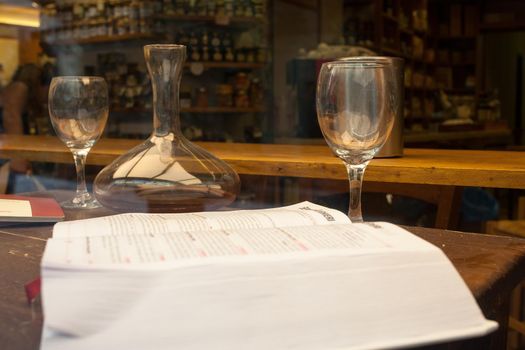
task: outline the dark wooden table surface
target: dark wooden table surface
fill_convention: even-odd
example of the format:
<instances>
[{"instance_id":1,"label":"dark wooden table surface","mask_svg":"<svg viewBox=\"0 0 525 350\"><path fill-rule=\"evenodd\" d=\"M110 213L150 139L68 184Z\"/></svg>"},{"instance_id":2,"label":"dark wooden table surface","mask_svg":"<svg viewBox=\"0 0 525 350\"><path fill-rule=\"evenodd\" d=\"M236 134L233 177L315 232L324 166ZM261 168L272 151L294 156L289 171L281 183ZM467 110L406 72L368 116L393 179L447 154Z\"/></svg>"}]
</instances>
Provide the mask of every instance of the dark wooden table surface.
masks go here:
<instances>
[{"instance_id":1,"label":"dark wooden table surface","mask_svg":"<svg viewBox=\"0 0 525 350\"><path fill-rule=\"evenodd\" d=\"M486 337L465 342L459 342L425 348L458 348L481 349L486 348L501 349L505 342L506 324L508 313L508 301L511 290L525 277L525 240L514 238L491 236L443 230L409 227L410 231L441 248L451 260L476 298L486 317L500 322L500 331ZM39 349L43 318L39 300L31 306L26 301L23 285L39 276L40 263L46 240L52 233L52 224L14 225L0 224L0 349ZM77 212L66 212L67 219L75 219L109 214L102 210Z\"/></svg>"}]
</instances>

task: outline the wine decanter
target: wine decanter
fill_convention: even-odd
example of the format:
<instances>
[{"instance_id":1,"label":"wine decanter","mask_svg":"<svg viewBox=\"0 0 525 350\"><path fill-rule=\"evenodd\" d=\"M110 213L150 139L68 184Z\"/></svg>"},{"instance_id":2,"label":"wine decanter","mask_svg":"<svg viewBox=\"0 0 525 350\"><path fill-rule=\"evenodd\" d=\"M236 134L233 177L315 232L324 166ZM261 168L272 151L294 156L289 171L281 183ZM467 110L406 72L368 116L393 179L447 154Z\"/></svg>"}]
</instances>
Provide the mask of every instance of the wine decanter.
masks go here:
<instances>
[{"instance_id":1,"label":"wine decanter","mask_svg":"<svg viewBox=\"0 0 525 350\"><path fill-rule=\"evenodd\" d=\"M238 175L230 166L207 151L186 139L181 132L179 110L179 89L186 53L186 47L182 45L146 45L144 49L145 57L153 88L153 132L147 140L116 159L99 173L94 182L94 193L97 199L102 205L118 211L165 212L181 212L210 210L225 206L233 202L239 192L240 182Z\"/></svg>"}]
</instances>

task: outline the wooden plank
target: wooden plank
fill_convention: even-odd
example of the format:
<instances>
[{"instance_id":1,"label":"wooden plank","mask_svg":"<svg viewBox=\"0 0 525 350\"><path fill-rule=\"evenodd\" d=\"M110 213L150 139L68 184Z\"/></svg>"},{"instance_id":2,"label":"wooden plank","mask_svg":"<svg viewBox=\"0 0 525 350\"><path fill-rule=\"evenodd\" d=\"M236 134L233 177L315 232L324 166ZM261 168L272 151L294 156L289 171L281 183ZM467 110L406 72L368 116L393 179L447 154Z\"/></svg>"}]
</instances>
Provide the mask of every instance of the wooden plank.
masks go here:
<instances>
[{"instance_id":1,"label":"wooden plank","mask_svg":"<svg viewBox=\"0 0 525 350\"><path fill-rule=\"evenodd\" d=\"M459 221L459 211L462 191L462 187L453 186L431 185L421 184L417 186L408 184L377 182L368 181L363 184L362 193L389 193L395 195L411 197L436 205L437 209L434 227L442 229L456 229ZM314 201L314 193L320 191L336 193L348 193L348 181L321 180L301 179L300 188L300 200Z\"/></svg>"},{"instance_id":2,"label":"wooden plank","mask_svg":"<svg viewBox=\"0 0 525 350\"><path fill-rule=\"evenodd\" d=\"M154 15L153 18L161 20L181 22L204 22L210 24L217 24L217 16L186 15L172 14L160 14L158 15ZM266 24L266 19L257 17L238 16L234 16L229 18L229 23L221 26L229 26L237 24Z\"/></svg>"},{"instance_id":3,"label":"wooden plank","mask_svg":"<svg viewBox=\"0 0 525 350\"><path fill-rule=\"evenodd\" d=\"M525 335L525 325L524 323L519 321L513 317L512 317L510 318L509 319L509 326L513 329L520 333L520 334Z\"/></svg>"},{"instance_id":4,"label":"wooden plank","mask_svg":"<svg viewBox=\"0 0 525 350\"><path fill-rule=\"evenodd\" d=\"M509 138L513 135L510 129L502 129L500 130L487 130L465 131L443 132L416 132L410 133L404 136L404 141L409 143L426 142L442 142L446 141L469 140L484 139Z\"/></svg>"},{"instance_id":5,"label":"wooden plank","mask_svg":"<svg viewBox=\"0 0 525 350\"><path fill-rule=\"evenodd\" d=\"M142 34L127 34L123 35L103 36L95 36L87 38L78 38L63 40L57 40L48 43L54 45L61 46L78 45L97 44L101 44L119 42L129 40L151 40L155 39L155 36L148 34Z\"/></svg>"},{"instance_id":6,"label":"wooden plank","mask_svg":"<svg viewBox=\"0 0 525 350\"><path fill-rule=\"evenodd\" d=\"M460 217L459 209L461 205L461 200L463 191L462 187L456 186L445 186L440 190L439 200L437 205L437 209L435 225L436 228L449 229L456 229L459 221L459 215Z\"/></svg>"},{"instance_id":7,"label":"wooden plank","mask_svg":"<svg viewBox=\"0 0 525 350\"><path fill-rule=\"evenodd\" d=\"M374 159L366 170L365 181L419 184L525 189L525 152L421 149L405 149L404 157L397 158ZM296 145L254 144L200 142L196 143L227 162L240 174L279 176L326 179L347 179L346 169L337 157L333 156L329 148L323 145ZM32 161L72 163L72 156L65 146L55 137L11 135L1 135L0 140L0 158L22 157ZM118 156L140 143L140 140L116 139L101 139L87 157L88 164L99 165L106 165Z\"/></svg>"}]
</instances>

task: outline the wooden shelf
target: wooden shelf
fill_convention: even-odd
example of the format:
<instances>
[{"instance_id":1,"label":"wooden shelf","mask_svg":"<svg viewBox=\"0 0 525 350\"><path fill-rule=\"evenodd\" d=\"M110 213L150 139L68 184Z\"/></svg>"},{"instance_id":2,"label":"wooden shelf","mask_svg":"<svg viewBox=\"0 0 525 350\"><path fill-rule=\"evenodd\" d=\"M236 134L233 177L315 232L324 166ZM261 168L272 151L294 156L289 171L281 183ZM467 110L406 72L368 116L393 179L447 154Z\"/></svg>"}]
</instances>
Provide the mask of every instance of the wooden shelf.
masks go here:
<instances>
[{"instance_id":1,"label":"wooden shelf","mask_svg":"<svg viewBox=\"0 0 525 350\"><path fill-rule=\"evenodd\" d=\"M405 89L408 90L424 92L432 92L438 90L438 88L419 87L412 86L405 86Z\"/></svg>"},{"instance_id":2,"label":"wooden shelf","mask_svg":"<svg viewBox=\"0 0 525 350\"><path fill-rule=\"evenodd\" d=\"M434 64L437 66L450 67L463 67L474 66L477 64L474 62L458 62L456 63L438 63Z\"/></svg>"},{"instance_id":3,"label":"wooden shelf","mask_svg":"<svg viewBox=\"0 0 525 350\"><path fill-rule=\"evenodd\" d=\"M377 46L363 44L361 45L357 45L357 46L373 51L377 53L379 53L380 49L381 48L375 47Z\"/></svg>"},{"instance_id":4,"label":"wooden shelf","mask_svg":"<svg viewBox=\"0 0 525 350\"><path fill-rule=\"evenodd\" d=\"M510 136L511 134L510 130L474 130L472 131L451 131L443 132L445 131L427 132L415 132L405 133L404 138L405 142L413 143L420 142L428 142L437 141L439 142L457 140L478 139L495 138L499 138L497 137L505 138Z\"/></svg>"},{"instance_id":5,"label":"wooden shelf","mask_svg":"<svg viewBox=\"0 0 525 350\"><path fill-rule=\"evenodd\" d=\"M197 107L181 108L180 113L211 114L231 114L254 113L262 113L266 110L261 107L247 107L243 108L233 107L220 107L211 106L207 107ZM110 113L128 114L137 113L151 113L151 109L138 107L134 107L130 108L110 108Z\"/></svg>"},{"instance_id":6,"label":"wooden shelf","mask_svg":"<svg viewBox=\"0 0 525 350\"><path fill-rule=\"evenodd\" d=\"M73 7L73 3L76 1L69 1L49 0L33 0L42 7L48 6L50 5L54 7L60 11L66 11L64 10L72 11ZM120 4L126 1L123 0L110 0L107 2L111 2L114 4Z\"/></svg>"},{"instance_id":7,"label":"wooden shelf","mask_svg":"<svg viewBox=\"0 0 525 350\"><path fill-rule=\"evenodd\" d=\"M270 16L272 7L265 2L264 8L257 8L257 16L242 16L251 13L238 11L239 16L216 15L214 11L205 16L198 15L199 11L192 10L184 6L183 1L156 1L142 0L146 3L155 2L174 3L174 6L148 7L149 13L141 13L137 19L146 25L137 29L130 28L134 34L118 35L131 32L128 28L121 29L121 21L128 18L109 16L104 17L100 12L94 13L97 17L89 19L81 13L71 14L78 1L36 0L41 4L51 4L55 5L42 10L42 19L48 24L47 29L41 36L41 43L45 50L55 54L60 62L68 57L80 60L85 56L92 58L98 54L115 53L125 54L125 64L139 64L139 71L142 77L143 71L141 49L143 45L155 43L162 44L171 44L180 33L196 32L199 39L203 31L207 30L211 42L211 31L230 36L232 52L235 56L236 61L213 61L211 56L193 56L196 60L190 61L190 54L181 67L186 75L194 74L193 78L187 82L193 91L205 79L206 85L211 88L218 84L223 83L234 75L243 72L261 79L262 93L268 106L243 108L210 106L205 108L193 107L179 109L186 116L189 124L201 128L205 134L211 132L219 138L228 133L235 140L249 139L242 129L230 123L227 118L246 119L245 124L262 130L265 139L271 140L273 122L271 115L267 115L272 96L266 96L268 87L272 85L272 80L267 71L273 65L270 57L259 57L257 49L271 50L267 45L271 44ZM124 124L131 125L126 132L130 134L143 132L141 123L152 115L152 108L135 107L137 108L110 108L110 112L114 117L115 125L111 132L118 136ZM258 33L250 50L235 50L241 43L237 43L239 34L249 31L254 31ZM134 11L134 0L107 0L115 5L127 7L130 11L122 9L121 13L129 14ZM98 32L94 32L95 23L114 24L115 31L106 31L105 24ZM218 129L206 121L218 119L225 124ZM81 70L84 64L94 65L92 59L75 66L73 70ZM103 67L97 62L95 67L96 71L113 70L113 67ZM138 100L134 104L151 106L149 102L143 103ZM221 9L217 8L217 13L225 13ZM196 45L187 45L189 51L191 46L196 49ZM220 103L212 98L209 102ZM117 101L116 105L127 105ZM73 17L78 18L74 20L65 20ZM83 0L90 3L96 0ZM90 34L99 36L85 37Z\"/></svg>"},{"instance_id":8,"label":"wooden shelf","mask_svg":"<svg viewBox=\"0 0 525 350\"><path fill-rule=\"evenodd\" d=\"M260 113L264 112L264 108L258 107L247 107L243 108L233 107L215 107L209 106L211 107L193 107L180 109L182 113L201 113L206 114L237 113Z\"/></svg>"},{"instance_id":9,"label":"wooden shelf","mask_svg":"<svg viewBox=\"0 0 525 350\"><path fill-rule=\"evenodd\" d=\"M474 40L478 37L474 36L441 36L436 38L440 41L463 41Z\"/></svg>"},{"instance_id":10,"label":"wooden shelf","mask_svg":"<svg viewBox=\"0 0 525 350\"><path fill-rule=\"evenodd\" d=\"M480 30L485 31L516 31L525 30L525 21L515 21L513 22L489 23L485 23L480 25Z\"/></svg>"},{"instance_id":11,"label":"wooden shelf","mask_svg":"<svg viewBox=\"0 0 525 350\"><path fill-rule=\"evenodd\" d=\"M440 85L462 87L473 75L478 83L482 81L479 65L480 46L478 29L483 5L471 0L458 1L454 0L446 1L433 0L429 1L379 0L369 0L367 9L358 14L357 10L353 5L355 0L344 0L344 29L346 37L370 37L373 41L372 46L376 46L377 53L381 55L401 57L405 59L405 67L421 77L415 81L429 86ZM406 86L405 111L409 114L417 114L418 118L406 119L413 123L417 121L427 125L436 123L431 114L440 110L439 104L431 104L424 101L433 99L443 88ZM462 3L458 6L461 10L459 32L449 24L452 7L457 3ZM477 88L461 89L444 89L447 93L475 97L480 93ZM516 16L515 27L525 27L525 20L519 20ZM420 101L421 109L415 108L419 104L413 103L415 98ZM441 31L443 27L454 30ZM438 63L437 57L444 58ZM435 82L426 80L433 77ZM450 36L451 32L460 36ZM447 57L441 51L447 51ZM469 16L462 15L469 11ZM452 58L458 64L452 63ZM427 16L422 15L426 12Z\"/></svg>"},{"instance_id":12,"label":"wooden shelf","mask_svg":"<svg viewBox=\"0 0 525 350\"><path fill-rule=\"evenodd\" d=\"M445 88L442 90L448 94L465 95L473 95L476 93L475 88Z\"/></svg>"},{"instance_id":13,"label":"wooden shelf","mask_svg":"<svg viewBox=\"0 0 525 350\"><path fill-rule=\"evenodd\" d=\"M432 62L428 62L423 59L422 57L406 56L406 58L410 61L415 62L413 63L424 64L433 64Z\"/></svg>"},{"instance_id":14,"label":"wooden shelf","mask_svg":"<svg viewBox=\"0 0 525 350\"><path fill-rule=\"evenodd\" d=\"M401 51L394 48L382 46L380 49L382 52L393 55L401 57L406 57L406 55L402 52Z\"/></svg>"},{"instance_id":15,"label":"wooden shelf","mask_svg":"<svg viewBox=\"0 0 525 350\"><path fill-rule=\"evenodd\" d=\"M258 24L263 25L268 23L264 18L250 17L236 17L238 16L230 17L209 16L189 15L166 14L164 15L154 15L153 18L158 20L173 21L191 23L201 23L212 24L220 26L227 26L250 25Z\"/></svg>"},{"instance_id":16,"label":"wooden shelf","mask_svg":"<svg viewBox=\"0 0 525 350\"><path fill-rule=\"evenodd\" d=\"M91 21L90 19L78 19L73 21L73 20L62 23L59 25L55 25L54 27L46 28L40 28L40 32L43 33L60 30L66 29L67 27L78 26L83 26L88 25L92 22ZM116 19L105 19L102 21L97 21L97 25L102 24L108 24L116 21Z\"/></svg>"},{"instance_id":17,"label":"wooden shelf","mask_svg":"<svg viewBox=\"0 0 525 350\"><path fill-rule=\"evenodd\" d=\"M267 64L263 63L231 62L186 62L185 67L189 68L193 65L203 65L204 69L214 68L225 69L260 69L264 68Z\"/></svg>"},{"instance_id":18,"label":"wooden shelf","mask_svg":"<svg viewBox=\"0 0 525 350\"><path fill-rule=\"evenodd\" d=\"M419 29L409 28L399 28L400 34L403 35L413 36L424 37L428 34L428 31L423 30Z\"/></svg>"},{"instance_id":19,"label":"wooden shelf","mask_svg":"<svg viewBox=\"0 0 525 350\"><path fill-rule=\"evenodd\" d=\"M443 118L436 118L429 115L419 115L415 116L409 116L404 118L404 121L407 123L428 122L429 123L440 123L447 119Z\"/></svg>"},{"instance_id":20,"label":"wooden shelf","mask_svg":"<svg viewBox=\"0 0 525 350\"><path fill-rule=\"evenodd\" d=\"M408 28L401 28L399 29L401 34L408 35L412 36L416 34L415 33L412 29Z\"/></svg>"},{"instance_id":21,"label":"wooden shelf","mask_svg":"<svg viewBox=\"0 0 525 350\"><path fill-rule=\"evenodd\" d=\"M92 44L113 43L122 41L137 40L147 40L156 38L156 36L151 34L128 34L124 35L104 36L96 36L87 38L71 39L66 40L46 41L45 43L49 45L63 46L68 45L85 45Z\"/></svg>"},{"instance_id":22,"label":"wooden shelf","mask_svg":"<svg viewBox=\"0 0 525 350\"><path fill-rule=\"evenodd\" d=\"M425 30L417 28L413 28L414 35L415 34L422 36L426 36L428 34L428 30Z\"/></svg>"},{"instance_id":23,"label":"wooden shelf","mask_svg":"<svg viewBox=\"0 0 525 350\"><path fill-rule=\"evenodd\" d=\"M48 5L53 4L56 2L53 0L35 0L35 2L41 6L45 6Z\"/></svg>"},{"instance_id":24,"label":"wooden shelf","mask_svg":"<svg viewBox=\"0 0 525 350\"><path fill-rule=\"evenodd\" d=\"M121 107L110 107L109 109L109 113L127 114L131 114L133 113L137 114L146 113L150 113L152 109L141 107L133 107L129 108Z\"/></svg>"},{"instance_id":25,"label":"wooden shelf","mask_svg":"<svg viewBox=\"0 0 525 350\"><path fill-rule=\"evenodd\" d=\"M398 23L399 21L397 17L396 16L385 13L382 13L383 18L395 23Z\"/></svg>"}]
</instances>

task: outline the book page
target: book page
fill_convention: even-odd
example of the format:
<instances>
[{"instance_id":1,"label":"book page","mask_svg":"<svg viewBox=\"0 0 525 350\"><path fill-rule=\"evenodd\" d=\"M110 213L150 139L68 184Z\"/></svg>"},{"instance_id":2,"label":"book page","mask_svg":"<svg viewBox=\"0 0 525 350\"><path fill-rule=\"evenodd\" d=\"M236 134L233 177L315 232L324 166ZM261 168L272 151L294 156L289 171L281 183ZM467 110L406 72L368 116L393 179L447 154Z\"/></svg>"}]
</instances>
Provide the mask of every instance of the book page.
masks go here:
<instances>
[{"instance_id":1,"label":"book page","mask_svg":"<svg viewBox=\"0 0 525 350\"><path fill-rule=\"evenodd\" d=\"M496 323L485 320L464 282L440 250L400 228L384 223L372 223L207 232L182 233L130 236L99 236L70 239L50 239L43 262L43 302L46 330L58 332L44 335L41 347L46 350L75 349L124 348L132 343L135 348L182 349L351 349L394 348L486 334L497 327ZM59 253L69 254L70 266L53 266L53 262L60 262ZM153 265L169 267L154 269L127 269L123 268ZM163 249L164 258L150 253ZM183 239L170 245L169 240Z\"/></svg>"},{"instance_id":2,"label":"book page","mask_svg":"<svg viewBox=\"0 0 525 350\"><path fill-rule=\"evenodd\" d=\"M32 209L29 200L4 199L0 199L0 216L15 217L32 217Z\"/></svg>"},{"instance_id":3,"label":"book page","mask_svg":"<svg viewBox=\"0 0 525 350\"><path fill-rule=\"evenodd\" d=\"M175 214L123 214L92 219L65 222L55 225L53 232L53 237L60 238L94 236L108 236L154 234L177 232L184 232L231 229L248 229L278 227L322 225L347 223L351 222L346 215L338 211L308 202L304 202L280 208L257 210L224 211Z\"/></svg>"},{"instance_id":4,"label":"book page","mask_svg":"<svg viewBox=\"0 0 525 350\"><path fill-rule=\"evenodd\" d=\"M64 239L54 238L48 241L43 261L44 266L60 265L101 267L122 266L139 267L144 265L186 262L194 263L205 258L216 258L250 256L279 256L285 254L298 254L341 251L347 254L361 254L368 252L398 249L411 250L438 249L429 243L392 224L382 223L367 224L304 226L296 226L273 228L238 229L166 233L162 232L143 235L130 235L88 236L77 238Z\"/></svg>"}]
</instances>

